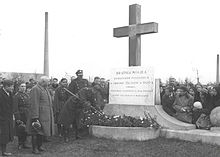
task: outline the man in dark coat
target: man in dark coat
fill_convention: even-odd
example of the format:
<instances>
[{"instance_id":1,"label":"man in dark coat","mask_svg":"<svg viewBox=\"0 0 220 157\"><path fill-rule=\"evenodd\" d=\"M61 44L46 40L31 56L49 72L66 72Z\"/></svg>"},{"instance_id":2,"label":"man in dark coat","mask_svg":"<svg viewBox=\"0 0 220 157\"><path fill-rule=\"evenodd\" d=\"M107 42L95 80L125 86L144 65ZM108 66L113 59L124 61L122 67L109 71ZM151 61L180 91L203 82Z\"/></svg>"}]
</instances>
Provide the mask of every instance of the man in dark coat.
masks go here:
<instances>
[{"instance_id":1,"label":"man in dark coat","mask_svg":"<svg viewBox=\"0 0 220 157\"><path fill-rule=\"evenodd\" d=\"M60 124L56 123L58 122L58 118L61 111L65 103L68 99L70 96L70 95L65 89L67 88L68 82L66 78L62 78L60 82L60 85L55 91L53 106L54 115L55 119L55 124L57 124L57 127L58 135L61 136L63 135L63 128Z\"/></svg>"},{"instance_id":2,"label":"man in dark coat","mask_svg":"<svg viewBox=\"0 0 220 157\"><path fill-rule=\"evenodd\" d=\"M161 103L162 103L163 110L171 116L174 116L175 112L174 108L172 106L175 100L175 97L172 92L172 88L168 86L168 87L165 88L165 92L163 96L162 97Z\"/></svg>"},{"instance_id":3,"label":"man in dark coat","mask_svg":"<svg viewBox=\"0 0 220 157\"><path fill-rule=\"evenodd\" d=\"M69 85L69 90L74 94L78 93L79 90L85 87L88 87L89 84L88 81L89 80L83 79L83 70L79 70L76 72L77 78L73 80L72 80L70 84Z\"/></svg>"},{"instance_id":4,"label":"man in dark coat","mask_svg":"<svg viewBox=\"0 0 220 157\"><path fill-rule=\"evenodd\" d=\"M3 81L3 86L0 90L0 141L2 152L2 156L11 156L12 154L6 152L6 147L9 142L13 140L13 99L12 95L13 89L14 88L13 85L14 85L12 81L7 79Z\"/></svg>"},{"instance_id":5,"label":"man in dark coat","mask_svg":"<svg viewBox=\"0 0 220 157\"><path fill-rule=\"evenodd\" d=\"M78 131L80 123L80 119L82 116L82 114L83 108L92 106L96 107L96 105L94 93L91 88L89 88L85 87L80 90L77 95L79 96L77 97L73 96L68 99L65 103L61 111L58 121L58 123L64 126L64 138L65 142L68 142L69 127L72 123L75 128L75 136L76 140L79 136L78 135Z\"/></svg>"},{"instance_id":6,"label":"man in dark coat","mask_svg":"<svg viewBox=\"0 0 220 157\"><path fill-rule=\"evenodd\" d=\"M220 88L219 86L215 86L213 87L209 87L209 92L208 90L209 95L206 107L208 111L208 116L214 108L220 106Z\"/></svg>"},{"instance_id":7,"label":"man in dark coat","mask_svg":"<svg viewBox=\"0 0 220 157\"><path fill-rule=\"evenodd\" d=\"M94 80L94 82L92 84L96 100L97 104L97 107L101 110L103 110L106 102L104 98L105 96L106 94L107 96L107 89L103 86L101 86L101 81L99 77L95 77Z\"/></svg>"},{"instance_id":8,"label":"man in dark coat","mask_svg":"<svg viewBox=\"0 0 220 157\"><path fill-rule=\"evenodd\" d=\"M48 86L48 88L50 92L52 98L52 102L53 100L54 102L55 90L59 87L58 80L57 78L53 78Z\"/></svg>"}]
</instances>

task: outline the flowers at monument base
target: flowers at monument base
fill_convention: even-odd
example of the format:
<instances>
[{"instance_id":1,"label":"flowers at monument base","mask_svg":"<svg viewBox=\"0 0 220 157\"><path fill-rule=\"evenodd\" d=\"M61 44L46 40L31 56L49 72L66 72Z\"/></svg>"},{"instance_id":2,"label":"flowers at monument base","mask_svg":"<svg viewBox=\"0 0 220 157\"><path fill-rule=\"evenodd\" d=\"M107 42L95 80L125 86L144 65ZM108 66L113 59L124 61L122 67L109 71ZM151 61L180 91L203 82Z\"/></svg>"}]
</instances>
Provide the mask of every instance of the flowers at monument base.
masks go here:
<instances>
[{"instance_id":1,"label":"flowers at monument base","mask_svg":"<svg viewBox=\"0 0 220 157\"><path fill-rule=\"evenodd\" d=\"M104 113L97 110L95 110L91 108L89 110L88 108L84 110L84 115L82 119L81 120L82 124L87 125L85 126L96 125L104 126L119 127L149 127L157 129L161 127L160 126L156 121L156 118L152 118L149 113L145 112L144 113L145 117L143 118L137 118L129 116L124 116L126 115L120 116L108 116L104 114Z\"/></svg>"}]
</instances>

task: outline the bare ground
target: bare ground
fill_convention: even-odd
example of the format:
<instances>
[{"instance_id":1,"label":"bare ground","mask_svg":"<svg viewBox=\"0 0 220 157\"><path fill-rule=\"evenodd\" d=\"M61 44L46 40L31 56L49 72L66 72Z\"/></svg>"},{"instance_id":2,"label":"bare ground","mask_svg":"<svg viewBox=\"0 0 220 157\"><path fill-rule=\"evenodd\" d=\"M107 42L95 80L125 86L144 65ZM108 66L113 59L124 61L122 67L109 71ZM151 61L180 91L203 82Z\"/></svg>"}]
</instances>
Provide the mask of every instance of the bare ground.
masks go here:
<instances>
[{"instance_id":1,"label":"bare ground","mask_svg":"<svg viewBox=\"0 0 220 157\"><path fill-rule=\"evenodd\" d=\"M18 151L17 148L16 140L8 145L8 151L11 151L17 157L37 157L35 156L44 157L220 157L220 146L214 145L204 144L200 142L195 143L191 142L172 139L159 138L142 142L134 141L120 141L105 139L101 139L89 136L90 135L86 134L83 139L75 140L72 136L69 143L64 143L63 139L59 137L54 137L50 138L51 142L44 143L44 147L48 150L40 155L35 155L31 154L31 149L27 150L22 150Z\"/></svg>"}]
</instances>

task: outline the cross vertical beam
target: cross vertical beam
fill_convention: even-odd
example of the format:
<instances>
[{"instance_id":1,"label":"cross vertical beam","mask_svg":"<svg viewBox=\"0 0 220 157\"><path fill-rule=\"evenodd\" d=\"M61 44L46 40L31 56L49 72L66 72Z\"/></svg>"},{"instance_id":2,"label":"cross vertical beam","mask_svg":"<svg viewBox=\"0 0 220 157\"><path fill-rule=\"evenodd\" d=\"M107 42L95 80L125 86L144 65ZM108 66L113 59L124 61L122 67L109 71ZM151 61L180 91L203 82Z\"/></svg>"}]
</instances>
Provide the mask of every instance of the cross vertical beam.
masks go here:
<instances>
[{"instance_id":1,"label":"cross vertical beam","mask_svg":"<svg viewBox=\"0 0 220 157\"><path fill-rule=\"evenodd\" d=\"M129 39L129 66L141 66L141 36L139 34L135 34L131 33ZM136 25L141 23L141 6L137 4L134 4L129 6L129 23L130 27L129 28L130 32L135 31L135 27Z\"/></svg>"}]
</instances>

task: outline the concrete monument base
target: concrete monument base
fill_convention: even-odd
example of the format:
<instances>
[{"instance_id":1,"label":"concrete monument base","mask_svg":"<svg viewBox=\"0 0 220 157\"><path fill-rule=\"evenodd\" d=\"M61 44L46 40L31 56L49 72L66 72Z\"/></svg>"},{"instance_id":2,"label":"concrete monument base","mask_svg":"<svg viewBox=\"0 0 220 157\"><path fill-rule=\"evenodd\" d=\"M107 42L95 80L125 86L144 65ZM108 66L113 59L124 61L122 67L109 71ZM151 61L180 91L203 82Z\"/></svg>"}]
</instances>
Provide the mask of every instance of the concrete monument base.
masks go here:
<instances>
[{"instance_id":1,"label":"concrete monument base","mask_svg":"<svg viewBox=\"0 0 220 157\"><path fill-rule=\"evenodd\" d=\"M215 144L220 145L220 131L215 131L205 130L198 129L190 130L176 130L166 129L162 129L160 135L161 136L167 138L173 138L183 140L194 142L201 142L211 144Z\"/></svg>"},{"instance_id":2,"label":"concrete monument base","mask_svg":"<svg viewBox=\"0 0 220 157\"><path fill-rule=\"evenodd\" d=\"M194 130L182 130L162 129L147 128L139 127L117 127L101 126L97 126L93 125L95 126L90 126L90 134L94 136L99 138L103 138L119 140L130 140L145 141L150 139L154 139L158 137L172 138L177 139L194 142L201 142L209 144L215 144L220 145L220 132L220 128L215 128L213 132L212 128L210 132L210 130L192 129Z\"/></svg>"},{"instance_id":3,"label":"concrete monument base","mask_svg":"<svg viewBox=\"0 0 220 157\"><path fill-rule=\"evenodd\" d=\"M99 126L93 125L95 126L90 126L90 134L96 137L103 138L119 140L132 140L143 141L151 139L155 139L155 138L159 137L160 133L160 129L149 128L139 127L117 127L103 126Z\"/></svg>"}]
</instances>

